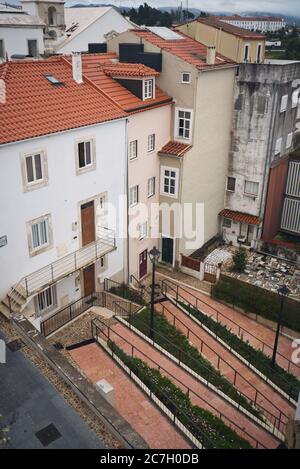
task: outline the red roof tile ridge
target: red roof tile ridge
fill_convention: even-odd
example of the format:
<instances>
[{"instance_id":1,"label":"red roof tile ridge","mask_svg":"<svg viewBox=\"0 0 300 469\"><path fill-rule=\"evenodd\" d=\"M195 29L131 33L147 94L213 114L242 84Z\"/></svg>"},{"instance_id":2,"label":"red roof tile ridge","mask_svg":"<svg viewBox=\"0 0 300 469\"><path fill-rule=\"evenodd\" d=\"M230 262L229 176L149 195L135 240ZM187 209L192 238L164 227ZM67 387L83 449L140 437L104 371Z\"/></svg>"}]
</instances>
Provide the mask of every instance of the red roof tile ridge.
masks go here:
<instances>
[{"instance_id":1,"label":"red roof tile ridge","mask_svg":"<svg viewBox=\"0 0 300 469\"><path fill-rule=\"evenodd\" d=\"M98 91L99 93L107 99L113 104L121 111L122 111L123 115L126 116L126 113L125 113L123 108L112 98L106 93L98 86L91 80L84 75L84 72L83 75L83 80ZM69 60L62 56L61 55L61 59L65 62L64 63L68 64L69 68L72 68L72 64Z\"/></svg>"}]
</instances>

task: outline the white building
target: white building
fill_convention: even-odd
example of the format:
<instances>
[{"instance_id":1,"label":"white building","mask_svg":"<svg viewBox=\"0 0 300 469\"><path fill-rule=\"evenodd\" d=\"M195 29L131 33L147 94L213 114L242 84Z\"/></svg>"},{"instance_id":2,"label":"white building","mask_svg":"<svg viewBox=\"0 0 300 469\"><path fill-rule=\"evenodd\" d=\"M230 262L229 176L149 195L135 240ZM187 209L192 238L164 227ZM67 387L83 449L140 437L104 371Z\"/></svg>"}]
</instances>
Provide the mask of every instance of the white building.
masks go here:
<instances>
[{"instance_id":1,"label":"white building","mask_svg":"<svg viewBox=\"0 0 300 469\"><path fill-rule=\"evenodd\" d=\"M286 27L286 21L282 18L277 17L261 16L248 17L244 16L236 15L231 16L218 16L218 19L227 23L241 28L255 31L268 32L273 32L278 31Z\"/></svg>"},{"instance_id":2,"label":"white building","mask_svg":"<svg viewBox=\"0 0 300 469\"><path fill-rule=\"evenodd\" d=\"M0 78L6 85L7 93L2 85L1 103L0 154L1 167L0 176L1 197L0 208L0 264L1 268L0 287L1 310L7 314L10 306L15 313L21 311L37 325L43 320L68 304L99 289L105 277L112 277L121 281L123 277L124 253L124 240L108 228L114 228L104 219L104 201L114 204L119 225L123 224L123 211L119 210L119 197L125 195L126 167L126 116L122 110L98 90L80 77L80 58L75 57L72 77L72 66L61 58L48 61L9 62L0 66Z\"/></svg>"},{"instance_id":3,"label":"white building","mask_svg":"<svg viewBox=\"0 0 300 469\"><path fill-rule=\"evenodd\" d=\"M57 52L61 53L82 52L88 51L90 44L98 44L105 43L108 35L123 32L133 27L133 24L125 18L116 10L112 7L97 7L93 8L65 8L65 16L66 30L64 38L57 46Z\"/></svg>"},{"instance_id":4,"label":"white building","mask_svg":"<svg viewBox=\"0 0 300 469\"><path fill-rule=\"evenodd\" d=\"M15 55L22 55L36 57L44 53L43 30L45 23L38 16L26 14L23 10L15 8L9 8L0 4L0 62Z\"/></svg>"}]
</instances>

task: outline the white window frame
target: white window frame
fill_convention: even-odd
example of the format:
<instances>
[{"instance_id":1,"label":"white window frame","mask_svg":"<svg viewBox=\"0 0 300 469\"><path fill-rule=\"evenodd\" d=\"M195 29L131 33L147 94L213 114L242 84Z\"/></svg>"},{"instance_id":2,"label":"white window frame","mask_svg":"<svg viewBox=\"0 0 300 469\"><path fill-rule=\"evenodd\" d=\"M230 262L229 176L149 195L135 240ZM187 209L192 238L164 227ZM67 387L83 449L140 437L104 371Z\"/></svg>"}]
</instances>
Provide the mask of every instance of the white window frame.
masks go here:
<instances>
[{"instance_id":1,"label":"white window frame","mask_svg":"<svg viewBox=\"0 0 300 469\"><path fill-rule=\"evenodd\" d=\"M147 237L148 235L148 222L146 221L143 222L138 224L139 241Z\"/></svg>"},{"instance_id":2,"label":"white window frame","mask_svg":"<svg viewBox=\"0 0 300 469\"><path fill-rule=\"evenodd\" d=\"M275 150L274 154L277 155L281 154L282 142L282 137L281 137L276 140Z\"/></svg>"},{"instance_id":3,"label":"white window frame","mask_svg":"<svg viewBox=\"0 0 300 469\"><path fill-rule=\"evenodd\" d=\"M86 137L80 138L75 140L75 149L76 167L76 171L77 175L91 171L95 170L96 168L96 148L95 137L93 136L88 136ZM85 164L84 166L80 167L79 160L79 146L80 144L84 144L84 152L86 152L86 144L89 143L90 145L90 156L91 160L90 163ZM84 155L84 159L86 163L86 155Z\"/></svg>"},{"instance_id":4,"label":"white window frame","mask_svg":"<svg viewBox=\"0 0 300 469\"><path fill-rule=\"evenodd\" d=\"M155 93L154 90L155 86L154 82L154 78L152 77L153 78L148 78L143 80L143 100L152 99L155 97ZM151 82L151 86L150 84Z\"/></svg>"},{"instance_id":5,"label":"white window frame","mask_svg":"<svg viewBox=\"0 0 300 469\"><path fill-rule=\"evenodd\" d=\"M244 194L252 197L256 197L258 196L259 188L259 183L255 181L245 180L244 183ZM257 187L257 191L255 192L247 191L246 188L247 183L251 184L255 184L255 187Z\"/></svg>"},{"instance_id":6,"label":"white window frame","mask_svg":"<svg viewBox=\"0 0 300 469\"><path fill-rule=\"evenodd\" d=\"M288 95L283 95L281 99L280 112L281 113L286 111L287 109L288 99Z\"/></svg>"},{"instance_id":7,"label":"white window frame","mask_svg":"<svg viewBox=\"0 0 300 469\"><path fill-rule=\"evenodd\" d=\"M45 149L37 149L29 152L25 152L20 154L20 160L22 176L23 188L24 192L34 190L46 186L48 183L48 171L47 158L47 154ZM28 157L32 159L33 169L33 174L34 178L32 182L28 180L27 162ZM42 178L38 179L36 177L36 173L35 156L40 154L40 159Z\"/></svg>"},{"instance_id":8,"label":"white window frame","mask_svg":"<svg viewBox=\"0 0 300 469\"><path fill-rule=\"evenodd\" d=\"M129 207L133 207L138 204L139 196L139 186L137 185L130 187L129 192Z\"/></svg>"},{"instance_id":9,"label":"white window frame","mask_svg":"<svg viewBox=\"0 0 300 469\"><path fill-rule=\"evenodd\" d=\"M45 315L47 313L56 309L57 305L57 290L56 285L52 285L44 290L34 297L35 309L36 313L41 316ZM45 307L43 308L39 307L44 301ZM48 301L51 300L51 303Z\"/></svg>"},{"instance_id":10,"label":"white window frame","mask_svg":"<svg viewBox=\"0 0 300 469\"><path fill-rule=\"evenodd\" d=\"M169 197L173 198L177 198L178 196L179 175L179 169L177 168L166 166L161 166L161 173L160 190L160 194ZM165 178L170 178L175 181L175 183L174 188L175 186L174 195L169 192L165 192ZM175 173L175 177L168 175L165 174L166 171L173 172Z\"/></svg>"},{"instance_id":11,"label":"white window frame","mask_svg":"<svg viewBox=\"0 0 300 469\"><path fill-rule=\"evenodd\" d=\"M27 229L29 252L30 256L34 256L52 248L53 241L52 238L52 232L51 215L47 214L40 217L27 222ZM34 236L40 240L45 236L46 241L35 246L35 241ZM32 227L37 226L35 230L35 235Z\"/></svg>"},{"instance_id":12,"label":"white window frame","mask_svg":"<svg viewBox=\"0 0 300 469\"><path fill-rule=\"evenodd\" d=\"M147 149L148 153L153 152L155 149L155 133L151 133L153 134L148 135L148 142Z\"/></svg>"},{"instance_id":13,"label":"white window frame","mask_svg":"<svg viewBox=\"0 0 300 469\"><path fill-rule=\"evenodd\" d=\"M181 72L181 83L184 84L190 84L191 82L191 73L189 72L183 72L185 71ZM186 75L188 76L188 80L184 80L183 78L185 74Z\"/></svg>"},{"instance_id":14,"label":"white window frame","mask_svg":"<svg viewBox=\"0 0 300 469\"><path fill-rule=\"evenodd\" d=\"M191 141L192 137L193 116L193 109L177 108L175 110L175 126L176 138L179 140L187 141ZM179 112L189 112L190 114L190 122L189 133L189 137L180 136L179 133L179 120L181 119L179 116ZM183 119L185 120L189 120L184 117Z\"/></svg>"},{"instance_id":15,"label":"white window frame","mask_svg":"<svg viewBox=\"0 0 300 469\"><path fill-rule=\"evenodd\" d=\"M133 160L137 158L138 154L138 141L136 140L131 140L129 144L129 160Z\"/></svg>"},{"instance_id":16,"label":"white window frame","mask_svg":"<svg viewBox=\"0 0 300 469\"><path fill-rule=\"evenodd\" d=\"M150 177L152 178L148 178L147 185L147 194L148 198L149 198L155 195L155 177Z\"/></svg>"},{"instance_id":17,"label":"white window frame","mask_svg":"<svg viewBox=\"0 0 300 469\"><path fill-rule=\"evenodd\" d=\"M300 88L299 88L294 91L293 90L292 97L292 108L297 108L299 104L300 92Z\"/></svg>"},{"instance_id":18,"label":"white window frame","mask_svg":"<svg viewBox=\"0 0 300 469\"><path fill-rule=\"evenodd\" d=\"M287 135L286 144L286 149L287 149L291 148L293 141L293 132L291 132Z\"/></svg>"},{"instance_id":19,"label":"white window frame","mask_svg":"<svg viewBox=\"0 0 300 469\"><path fill-rule=\"evenodd\" d=\"M231 219L227 217L223 217L222 226L224 228L231 228L232 226L232 221ZM225 224L225 220L231 222L227 225Z\"/></svg>"}]
</instances>

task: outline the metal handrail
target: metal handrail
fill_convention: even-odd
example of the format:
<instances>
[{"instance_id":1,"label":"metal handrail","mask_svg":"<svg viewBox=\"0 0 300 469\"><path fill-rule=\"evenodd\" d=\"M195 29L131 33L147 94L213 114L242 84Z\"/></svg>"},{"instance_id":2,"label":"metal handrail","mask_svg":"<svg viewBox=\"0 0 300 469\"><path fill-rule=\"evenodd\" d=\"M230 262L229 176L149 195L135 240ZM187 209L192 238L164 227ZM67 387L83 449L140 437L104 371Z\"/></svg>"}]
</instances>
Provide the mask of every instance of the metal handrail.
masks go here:
<instances>
[{"instance_id":1,"label":"metal handrail","mask_svg":"<svg viewBox=\"0 0 300 469\"><path fill-rule=\"evenodd\" d=\"M188 396L193 395L197 397L212 409L219 416L220 420L224 420L230 424L229 426L236 428L253 440L255 443L257 449L260 445L264 450L266 447L254 437L248 433L245 429L241 427L236 423L224 414L217 408L214 406L202 396L201 396L190 388L177 377L168 371L162 366L157 363L148 355L130 342L126 338L106 324L98 318L91 321L92 329L92 334L95 339L98 338L93 333L93 324L96 328L96 331L100 329L100 330L110 341L110 330L114 334L118 336L131 347L131 356L134 357L134 349L140 354L145 357L158 368L159 372L161 369L166 375L171 377L174 381L178 383L185 388L186 388ZM103 329L97 326L96 322L99 322L105 326L108 330L108 334L104 333Z\"/></svg>"},{"instance_id":2,"label":"metal handrail","mask_svg":"<svg viewBox=\"0 0 300 469\"><path fill-rule=\"evenodd\" d=\"M289 417L281 410L267 397L260 391L249 381L240 373L227 361L223 358L210 346L200 337L194 332L181 320L174 315L165 304L159 304L162 308L164 314L165 309L173 318L173 323L174 327L177 321L183 325L187 331L186 337L189 339L191 334L199 340L201 344L200 348L200 352L203 353L203 344L212 352L216 355L217 359L217 369L221 371L221 366L222 362L232 370L234 374L233 383L236 387L237 377L238 377L245 382L250 389L252 388L255 393L254 399L248 396L242 391L239 388L239 392L248 400L249 400L259 407L274 426L276 428L280 429L280 425L282 425L284 429L280 430L283 434ZM279 415L278 417L276 416L270 411L264 408L262 404L258 402L258 398L262 398L275 408ZM285 417L286 421L287 422L283 422L282 417ZM272 419L274 419L274 424L272 420ZM226 377L228 380L230 379Z\"/></svg>"},{"instance_id":3,"label":"metal handrail","mask_svg":"<svg viewBox=\"0 0 300 469\"><path fill-rule=\"evenodd\" d=\"M145 291L147 293L150 295L151 295L151 289L145 285L139 280L136 278L134 274L131 274L130 277L130 281L132 284L132 278L137 283L141 291L141 295L143 296Z\"/></svg>"},{"instance_id":4,"label":"metal handrail","mask_svg":"<svg viewBox=\"0 0 300 469\"><path fill-rule=\"evenodd\" d=\"M233 324L238 327L238 333L234 335L237 335L243 342L243 333L247 334L261 344L262 344L262 349L257 349L268 355L264 352L266 347L272 351L272 347L256 336L252 333L242 327L237 323L223 313L222 313L205 301L199 298L195 295L185 288L168 279L162 279L162 290L165 284L174 291L178 296L178 290L181 289L196 300L196 306L191 303L181 295L179 294L183 299L193 307L199 310L203 314L209 317L213 317L201 310L198 306L198 302L204 304L210 308L215 312L216 316L216 321L222 324L218 317L222 317L229 321ZM300 370L300 367L296 364L290 361L288 358L278 351L277 350L277 355L288 362L287 372L291 372L289 367L294 366ZM176 288L175 288L168 284L173 284ZM233 331L230 329L231 333Z\"/></svg>"},{"instance_id":5,"label":"metal handrail","mask_svg":"<svg viewBox=\"0 0 300 469\"><path fill-rule=\"evenodd\" d=\"M61 258L24 277L13 287L8 295L11 301L16 301L17 295L21 295L27 298L33 294L43 290L43 289L69 275L74 272L83 268L104 255L111 250L116 248L115 236L113 231L105 228L107 235L105 238L100 238ZM107 249L100 249L104 247Z\"/></svg>"}]
</instances>

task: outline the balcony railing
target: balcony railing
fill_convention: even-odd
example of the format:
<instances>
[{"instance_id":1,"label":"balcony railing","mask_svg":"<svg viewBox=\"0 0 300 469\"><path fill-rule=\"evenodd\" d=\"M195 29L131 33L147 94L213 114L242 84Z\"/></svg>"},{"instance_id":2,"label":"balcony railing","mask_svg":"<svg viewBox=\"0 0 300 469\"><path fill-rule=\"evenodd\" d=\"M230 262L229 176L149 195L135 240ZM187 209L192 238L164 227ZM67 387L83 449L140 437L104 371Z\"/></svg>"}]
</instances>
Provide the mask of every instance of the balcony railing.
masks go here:
<instances>
[{"instance_id":1,"label":"balcony railing","mask_svg":"<svg viewBox=\"0 0 300 469\"><path fill-rule=\"evenodd\" d=\"M116 249L116 243L114 233L113 231L107 228L101 228L97 231L100 232L101 238L77 250L32 273L25 277L16 285L12 289L9 295L11 301L15 300L18 293L27 298L39 292L69 275L84 268L103 256Z\"/></svg>"}]
</instances>

